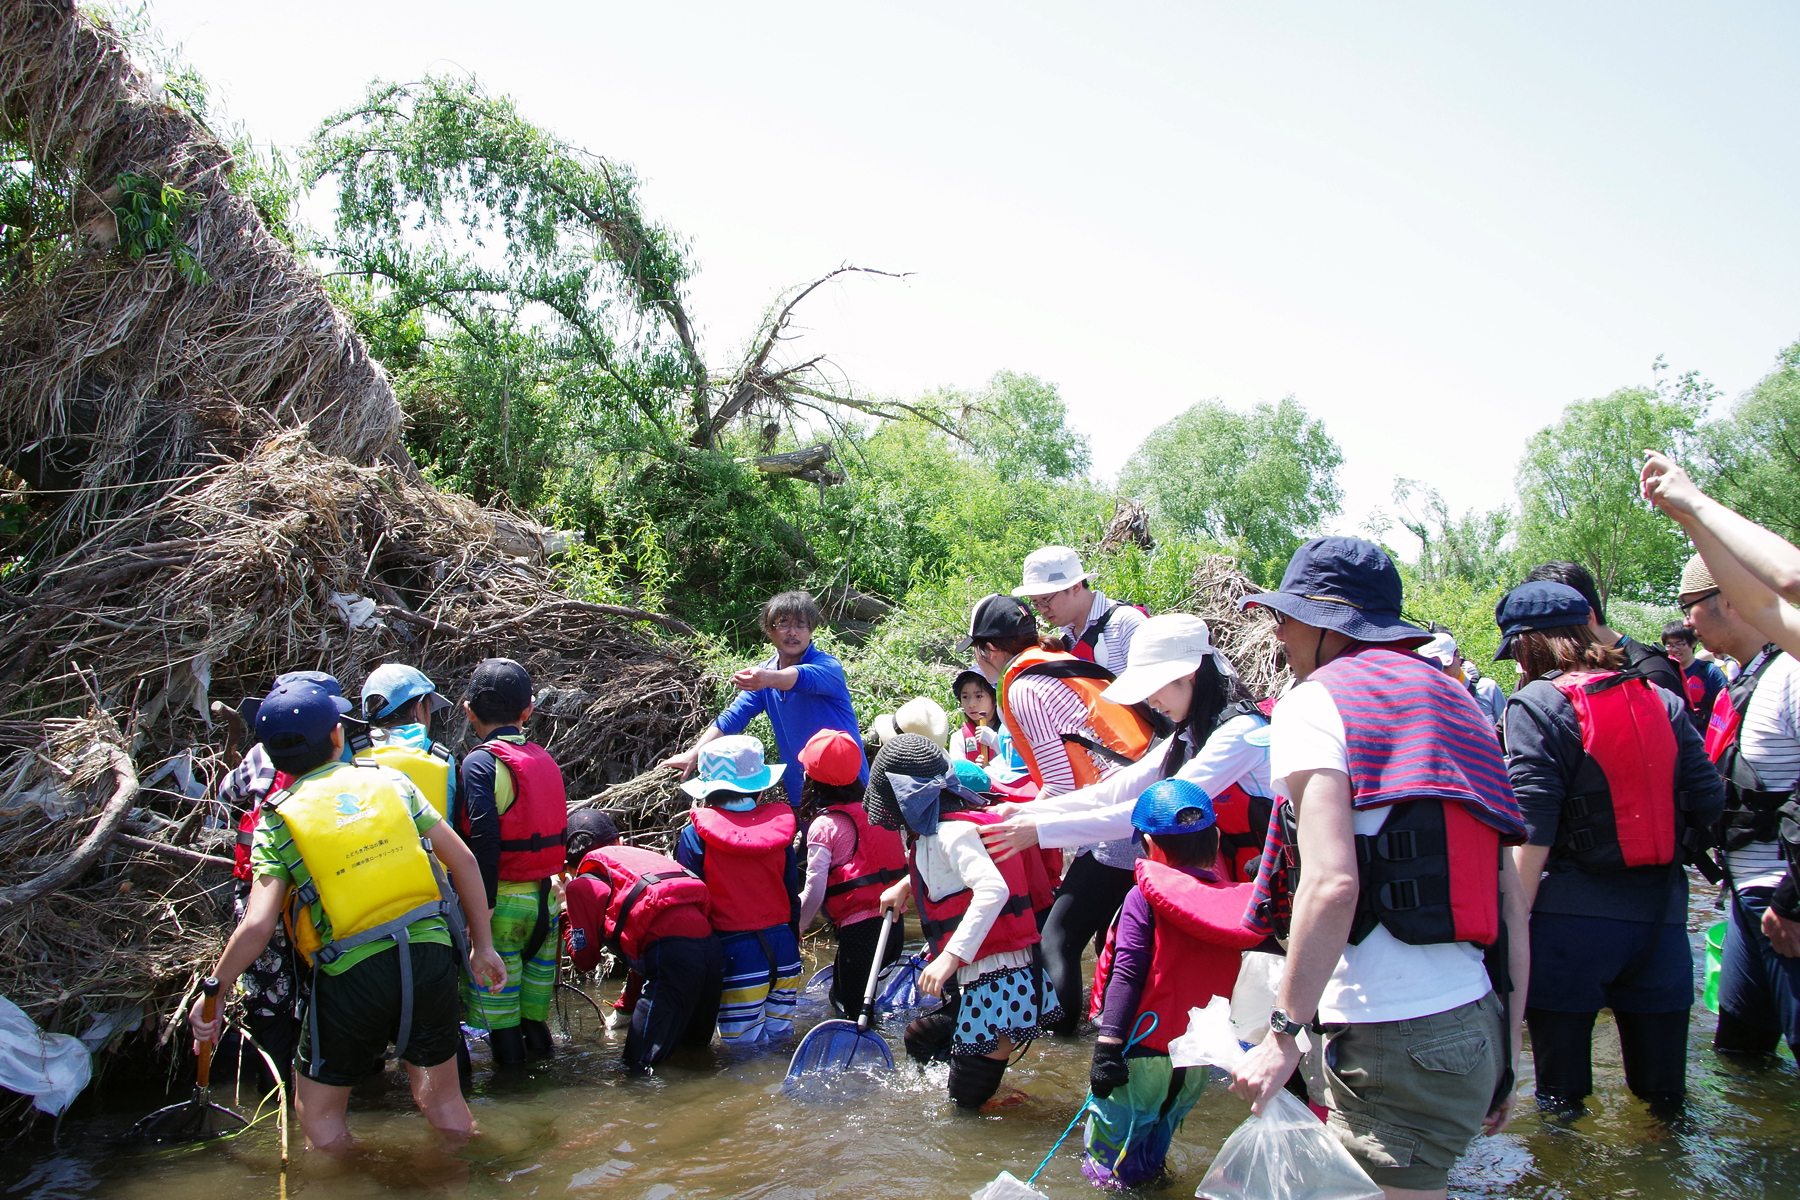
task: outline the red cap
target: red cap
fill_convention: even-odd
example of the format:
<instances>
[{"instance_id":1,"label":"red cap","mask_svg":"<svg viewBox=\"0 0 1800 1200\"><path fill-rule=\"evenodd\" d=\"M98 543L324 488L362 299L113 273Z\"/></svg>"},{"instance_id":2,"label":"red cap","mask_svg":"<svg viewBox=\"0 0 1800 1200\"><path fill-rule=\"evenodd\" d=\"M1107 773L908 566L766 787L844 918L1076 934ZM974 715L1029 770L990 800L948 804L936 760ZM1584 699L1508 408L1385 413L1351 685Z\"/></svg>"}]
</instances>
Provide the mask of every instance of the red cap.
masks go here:
<instances>
[{"instance_id":1,"label":"red cap","mask_svg":"<svg viewBox=\"0 0 1800 1200\"><path fill-rule=\"evenodd\" d=\"M849 734L840 730L824 729L814 734L797 757L807 776L830 786L846 786L858 781L865 759L864 752Z\"/></svg>"}]
</instances>

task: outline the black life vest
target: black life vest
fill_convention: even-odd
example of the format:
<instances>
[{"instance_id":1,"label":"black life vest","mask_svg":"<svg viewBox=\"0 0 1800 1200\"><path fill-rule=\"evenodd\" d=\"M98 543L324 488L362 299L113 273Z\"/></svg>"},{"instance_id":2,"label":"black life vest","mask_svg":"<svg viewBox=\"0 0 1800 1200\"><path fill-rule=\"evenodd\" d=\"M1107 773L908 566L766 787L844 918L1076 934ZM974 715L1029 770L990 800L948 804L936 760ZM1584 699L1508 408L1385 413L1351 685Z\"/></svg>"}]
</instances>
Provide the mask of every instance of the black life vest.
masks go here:
<instances>
[{"instance_id":1,"label":"black life vest","mask_svg":"<svg viewBox=\"0 0 1800 1200\"><path fill-rule=\"evenodd\" d=\"M1793 790L1775 791L1766 789L1757 771L1741 754L1740 737L1742 722L1762 677L1782 651L1772 644L1765 646L1754 670L1743 670L1716 699L1706 734L1706 750L1726 784L1726 806L1718 826L1718 844L1727 851L1735 851L1754 843L1778 839L1783 809L1794 794Z\"/></svg>"}]
</instances>

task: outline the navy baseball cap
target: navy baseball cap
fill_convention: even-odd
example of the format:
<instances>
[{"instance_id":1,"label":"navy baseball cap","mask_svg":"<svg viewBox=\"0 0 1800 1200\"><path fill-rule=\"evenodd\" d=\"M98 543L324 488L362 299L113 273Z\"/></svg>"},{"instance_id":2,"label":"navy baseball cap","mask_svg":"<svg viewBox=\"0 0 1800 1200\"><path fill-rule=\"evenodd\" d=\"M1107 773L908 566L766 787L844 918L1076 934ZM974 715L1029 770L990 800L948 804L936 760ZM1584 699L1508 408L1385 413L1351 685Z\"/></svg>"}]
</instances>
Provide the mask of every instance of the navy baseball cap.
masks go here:
<instances>
[{"instance_id":1,"label":"navy baseball cap","mask_svg":"<svg viewBox=\"0 0 1800 1200\"><path fill-rule=\"evenodd\" d=\"M1522 584L1505 595L1496 606L1495 619L1503 637L1494 659L1511 659L1514 635L1531 630L1587 625L1591 607L1581 593L1564 584L1548 581L1535 581Z\"/></svg>"},{"instance_id":2,"label":"navy baseball cap","mask_svg":"<svg viewBox=\"0 0 1800 1200\"><path fill-rule=\"evenodd\" d=\"M1203 831L1217 823L1212 799L1197 785L1188 780L1176 778L1159 781L1142 791L1133 807L1131 818L1135 830L1153 836L1170 836Z\"/></svg>"},{"instance_id":3,"label":"navy baseball cap","mask_svg":"<svg viewBox=\"0 0 1800 1200\"><path fill-rule=\"evenodd\" d=\"M523 712L533 701L533 684L528 671L517 661L506 658L489 658L476 665L464 698L479 711L482 707L482 700L487 700L493 712L505 714L509 719Z\"/></svg>"},{"instance_id":4,"label":"navy baseball cap","mask_svg":"<svg viewBox=\"0 0 1800 1200\"><path fill-rule=\"evenodd\" d=\"M335 696L343 696L341 684L334 676L322 671L301 670L280 674L273 680L272 688L278 688L289 683L313 683ZM252 739L257 738L258 713L262 698L250 697L241 701L238 707L239 713L251 733Z\"/></svg>"},{"instance_id":5,"label":"navy baseball cap","mask_svg":"<svg viewBox=\"0 0 1800 1200\"><path fill-rule=\"evenodd\" d=\"M256 718L256 732L275 766L282 770L304 769L316 764L329 754L331 734L352 707L344 697L313 681L298 680L279 684L259 703Z\"/></svg>"},{"instance_id":6,"label":"navy baseball cap","mask_svg":"<svg viewBox=\"0 0 1800 1200\"><path fill-rule=\"evenodd\" d=\"M1354 537L1334 536L1311 539L1298 548L1291 558L1278 591L1251 593L1238 600L1240 610L1258 604L1316 628L1336 630L1359 642L1421 644L1431 639L1431 633L1401 619L1403 592L1401 577L1388 555L1379 545Z\"/></svg>"}]
</instances>

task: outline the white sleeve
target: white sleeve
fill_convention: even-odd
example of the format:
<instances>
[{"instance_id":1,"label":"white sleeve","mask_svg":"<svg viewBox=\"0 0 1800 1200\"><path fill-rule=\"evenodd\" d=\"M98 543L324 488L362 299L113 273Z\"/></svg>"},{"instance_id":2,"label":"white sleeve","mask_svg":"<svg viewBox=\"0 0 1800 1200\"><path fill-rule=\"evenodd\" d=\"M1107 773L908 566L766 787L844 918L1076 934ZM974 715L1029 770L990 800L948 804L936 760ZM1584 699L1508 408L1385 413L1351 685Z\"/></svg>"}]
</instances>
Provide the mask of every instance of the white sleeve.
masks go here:
<instances>
[{"instance_id":1,"label":"white sleeve","mask_svg":"<svg viewBox=\"0 0 1800 1200\"><path fill-rule=\"evenodd\" d=\"M800 899L799 927L803 931L809 928L822 908L831 862L831 851L829 846L821 843L808 843L805 848L805 879Z\"/></svg>"},{"instance_id":2,"label":"white sleeve","mask_svg":"<svg viewBox=\"0 0 1800 1200\"><path fill-rule=\"evenodd\" d=\"M1251 743L1245 736L1262 726L1261 721L1252 716L1240 715L1220 726L1209 736L1199 752L1181 767L1175 777L1190 781L1214 798L1233 784L1257 776L1257 768L1266 766L1269 753L1268 748Z\"/></svg>"},{"instance_id":3,"label":"white sleeve","mask_svg":"<svg viewBox=\"0 0 1800 1200\"><path fill-rule=\"evenodd\" d=\"M944 821L939 826L937 836L942 848L964 885L972 891L969 905L943 949L967 964L977 961L982 944L1010 897L1004 877L983 846L978 825L962 821Z\"/></svg>"},{"instance_id":4,"label":"white sleeve","mask_svg":"<svg viewBox=\"0 0 1800 1200\"><path fill-rule=\"evenodd\" d=\"M1121 673L1128 664L1129 647L1136 631L1147 619L1135 606L1121 603L1109 619L1100 639L1105 645L1105 665L1116 674Z\"/></svg>"},{"instance_id":5,"label":"white sleeve","mask_svg":"<svg viewBox=\"0 0 1800 1200\"><path fill-rule=\"evenodd\" d=\"M1276 787L1284 797L1288 795L1285 782L1287 776L1304 771L1328 769L1348 774L1347 738L1342 718L1328 690L1321 683L1303 682L1292 688L1276 704L1271 723L1270 772Z\"/></svg>"},{"instance_id":6,"label":"white sleeve","mask_svg":"<svg viewBox=\"0 0 1800 1200\"><path fill-rule=\"evenodd\" d=\"M1132 837L1131 812L1140 793L1159 779L1167 745L1166 739L1152 745L1138 761L1121 768L1093 785L1054 797L1029 802L1026 812L1034 817L1040 846L1053 849L1078 847L1096 842Z\"/></svg>"}]
</instances>

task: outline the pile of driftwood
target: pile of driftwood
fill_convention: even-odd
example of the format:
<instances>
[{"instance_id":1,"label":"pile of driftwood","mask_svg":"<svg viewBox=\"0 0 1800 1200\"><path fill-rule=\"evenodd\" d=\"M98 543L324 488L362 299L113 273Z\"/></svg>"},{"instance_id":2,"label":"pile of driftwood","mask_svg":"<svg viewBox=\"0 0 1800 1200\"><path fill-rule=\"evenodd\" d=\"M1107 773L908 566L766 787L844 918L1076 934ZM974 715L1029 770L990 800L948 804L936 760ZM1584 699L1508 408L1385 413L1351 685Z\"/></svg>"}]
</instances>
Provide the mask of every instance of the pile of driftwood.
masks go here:
<instances>
[{"instance_id":1,"label":"pile of driftwood","mask_svg":"<svg viewBox=\"0 0 1800 1200\"><path fill-rule=\"evenodd\" d=\"M1204 559L1195 572L1185 610L1206 620L1214 643L1229 657L1253 696L1263 698L1279 695L1291 679L1272 619L1264 609L1239 610L1238 602L1244 595L1261 590L1239 569L1235 558L1218 554Z\"/></svg>"}]
</instances>

